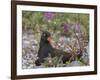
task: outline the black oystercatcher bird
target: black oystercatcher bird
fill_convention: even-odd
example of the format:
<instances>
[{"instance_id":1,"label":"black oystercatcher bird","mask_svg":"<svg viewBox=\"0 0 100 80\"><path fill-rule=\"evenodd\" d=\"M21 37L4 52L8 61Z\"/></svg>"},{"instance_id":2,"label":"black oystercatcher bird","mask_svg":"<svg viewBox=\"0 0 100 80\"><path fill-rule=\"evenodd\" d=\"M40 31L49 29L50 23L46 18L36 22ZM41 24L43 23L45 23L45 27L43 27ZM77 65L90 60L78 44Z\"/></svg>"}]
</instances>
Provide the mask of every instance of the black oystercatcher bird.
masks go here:
<instances>
[{"instance_id":1,"label":"black oystercatcher bird","mask_svg":"<svg viewBox=\"0 0 100 80\"><path fill-rule=\"evenodd\" d=\"M72 56L72 54L67 52L65 52L61 50L59 50L53 47L52 44L52 39L51 35L48 31L44 31L41 36L40 43L39 51L38 52L38 57L37 55L38 58L35 62L36 66L40 66L42 62L43 63L45 60L45 58L49 56L49 53L52 57L59 56L57 57L63 56L62 59L63 63L67 63L65 62L68 61Z\"/></svg>"},{"instance_id":2,"label":"black oystercatcher bird","mask_svg":"<svg viewBox=\"0 0 100 80\"><path fill-rule=\"evenodd\" d=\"M51 55L54 50L50 43L51 39L51 36L49 32L45 31L44 31L41 36L40 43L40 47L38 53L38 58L35 62L36 65L38 66L42 65L40 64L44 62L44 58L48 57L50 53Z\"/></svg>"}]
</instances>

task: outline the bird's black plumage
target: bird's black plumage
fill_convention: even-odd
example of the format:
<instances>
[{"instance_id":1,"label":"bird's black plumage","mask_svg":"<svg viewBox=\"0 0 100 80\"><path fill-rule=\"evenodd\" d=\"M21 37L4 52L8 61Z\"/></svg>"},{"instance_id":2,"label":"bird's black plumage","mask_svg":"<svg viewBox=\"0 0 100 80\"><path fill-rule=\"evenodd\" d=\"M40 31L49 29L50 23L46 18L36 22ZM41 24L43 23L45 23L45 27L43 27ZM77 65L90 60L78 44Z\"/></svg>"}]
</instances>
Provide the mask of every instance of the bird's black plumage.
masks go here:
<instances>
[{"instance_id":1,"label":"bird's black plumage","mask_svg":"<svg viewBox=\"0 0 100 80\"><path fill-rule=\"evenodd\" d=\"M47 38L51 36L49 32L46 31L42 33L40 43L40 47L38 53L38 58L35 62L35 63L37 66L42 65L40 64L44 62L44 58L48 57L50 53L51 55L53 51L53 48L47 39L49 39Z\"/></svg>"},{"instance_id":2,"label":"bird's black plumage","mask_svg":"<svg viewBox=\"0 0 100 80\"><path fill-rule=\"evenodd\" d=\"M63 56L62 59L63 63L67 63L65 62L68 61L72 56L72 54L67 52L64 52L64 51L53 48L49 41L48 42L48 37L50 37L51 36L49 32L46 31L42 33L40 41L40 47L38 53L38 58L35 62L36 66L40 66L42 62L43 63L44 62L44 58L48 57L49 55L49 53L52 57L59 56L57 57Z\"/></svg>"}]
</instances>

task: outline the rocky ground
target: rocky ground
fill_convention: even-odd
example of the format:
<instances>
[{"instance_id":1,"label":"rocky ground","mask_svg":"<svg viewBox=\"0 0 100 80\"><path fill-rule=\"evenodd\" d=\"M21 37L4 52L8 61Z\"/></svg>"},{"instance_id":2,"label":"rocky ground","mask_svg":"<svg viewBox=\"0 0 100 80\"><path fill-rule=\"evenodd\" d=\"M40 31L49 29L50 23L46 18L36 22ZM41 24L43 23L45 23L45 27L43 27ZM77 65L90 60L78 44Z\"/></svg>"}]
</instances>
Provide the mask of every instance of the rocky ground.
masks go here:
<instances>
[{"instance_id":1,"label":"rocky ground","mask_svg":"<svg viewBox=\"0 0 100 80\"><path fill-rule=\"evenodd\" d=\"M39 44L40 34L34 35L35 34L31 31L26 31L28 32L23 32L22 39L22 68L25 69L30 69L44 67L46 66L42 65L38 67L35 65L35 60L37 59L37 55L39 47ZM72 66L82 66L89 65L89 53L88 49L89 51L88 46L86 46L82 56L80 60L76 60L68 63L67 62L65 66L67 67ZM59 39L58 44L59 42L59 46L60 44L62 49L64 46L65 45L61 45L61 43L59 41L63 39L65 42L69 43L70 39L68 38L63 37ZM65 52L67 50L68 51L67 47L65 50L64 48Z\"/></svg>"}]
</instances>

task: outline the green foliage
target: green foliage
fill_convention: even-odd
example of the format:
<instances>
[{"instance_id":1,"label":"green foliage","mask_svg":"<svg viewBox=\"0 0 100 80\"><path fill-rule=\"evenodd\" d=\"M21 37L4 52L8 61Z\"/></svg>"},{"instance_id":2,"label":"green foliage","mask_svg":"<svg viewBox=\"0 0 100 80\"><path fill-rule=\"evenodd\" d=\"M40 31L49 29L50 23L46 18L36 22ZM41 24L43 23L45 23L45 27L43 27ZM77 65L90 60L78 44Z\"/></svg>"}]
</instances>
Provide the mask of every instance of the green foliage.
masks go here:
<instances>
[{"instance_id":1,"label":"green foliage","mask_svg":"<svg viewBox=\"0 0 100 80\"><path fill-rule=\"evenodd\" d=\"M49 57L45 58L45 61L42 65L46 67L63 67L64 63L63 65L62 59L62 56L58 57L56 56L52 58L50 54Z\"/></svg>"},{"instance_id":2,"label":"green foliage","mask_svg":"<svg viewBox=\"0 0 100 80\"><path fill-rule=\"evenodd\" d=\"M57 31L61 31L62 33L63 29L61 25L63 24L61 23L68 22L70 24L75 24L77 20L78 21L79 20L81 27L81 31L88 33L89 31L89 14L83 14L79 13L81 14L77 13L55 13L56 16L55 17L53 20L46 20L44 16L44 12L39 12L27 11L23 11L22 14L22 22L23 30L32 29L33 29L34 32L40 32L42 30L50 30L50 28L53 32Z\"/></svg>"}]
</instances>

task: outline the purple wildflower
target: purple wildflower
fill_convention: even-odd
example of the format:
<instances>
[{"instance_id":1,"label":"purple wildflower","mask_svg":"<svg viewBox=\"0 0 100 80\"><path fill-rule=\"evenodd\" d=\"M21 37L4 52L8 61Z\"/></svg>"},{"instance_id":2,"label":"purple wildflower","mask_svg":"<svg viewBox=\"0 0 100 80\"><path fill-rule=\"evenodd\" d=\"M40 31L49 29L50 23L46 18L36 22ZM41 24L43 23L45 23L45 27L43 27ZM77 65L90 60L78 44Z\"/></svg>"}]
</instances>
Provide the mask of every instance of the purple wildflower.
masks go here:
<instances>
[{"instance_id":1,"label":"purple wildflower","mask_svg":"<svg viewBox=\"0 0 100 80\"><path fill-rule=\"evenodd\" d=\"M54 19L55 13L53 12L45 12L44 15L47 20L51 20Z\"/></svg>"},{"instance_id":2,"label":"purple wildflower","mask_svg":"<svg viewBox=\"0 0 100 80\"><path fill-rule=\"evenodd\" d=\"M75 30L76 32L80 32L80 23L78 21L75 26Z\"/></svg>"},{"instance_id":3,"label":"purple wildflower","mask_svg":"<svg viewBox=\"0 0 100 80\"><path fill-rule=\"evenodd\" d=\"M69 28L69 27L68 23L64 23L63 26L64 32L68 32Z\"/></svg>"}]
</instances>

